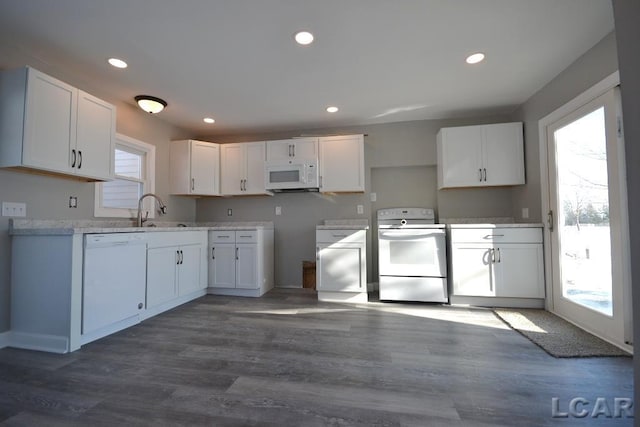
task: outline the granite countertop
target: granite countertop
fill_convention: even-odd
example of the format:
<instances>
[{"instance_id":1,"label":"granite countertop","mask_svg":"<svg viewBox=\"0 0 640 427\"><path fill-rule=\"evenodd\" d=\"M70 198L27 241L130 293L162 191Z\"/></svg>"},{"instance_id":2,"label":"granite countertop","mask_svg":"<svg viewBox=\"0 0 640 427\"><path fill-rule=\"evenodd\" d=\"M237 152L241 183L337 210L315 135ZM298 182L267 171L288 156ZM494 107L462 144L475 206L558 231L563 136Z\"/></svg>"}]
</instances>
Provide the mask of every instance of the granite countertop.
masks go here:
<instances>
[{"instance_id":1,"label":"granite countertop","mask_svg":"<svg viewBox=\"0 0 640 427\"><path fill-rule=\"evenodd\" d=\"M343 219L341 220L323 220L324 224L316 226L316 230L368 230L369 228L368 219Z\"/></svg>"},{"instance_id":2,"label":"granite countertop","mask_svg":"<svg viewBox=\"0 0 640 427\"><path fill-rule=\"evenodd\" d=\"M136 232L196 231L206 231L218 229L231 229L235 230L263 228L268 229L273 229L273 222L209 222L199 223L187 222L183 223L177 222L167 222L148 220L153 226L136 227L133 220L48 220L18 219L12 218L9 222L9 235L57 235L90 234Z\"/></svg>"},{"instance_id":3,"label":"granite countertop","mask_svg":"<svg viewBox=\"0 0 640 427\"><path fill-rule=\"evenodd\" d=\"M451 223L446 225L453 229L466 229L489 228L543 228L545 224L539 223L474 223Z\"/></svg>"}]
</instances>

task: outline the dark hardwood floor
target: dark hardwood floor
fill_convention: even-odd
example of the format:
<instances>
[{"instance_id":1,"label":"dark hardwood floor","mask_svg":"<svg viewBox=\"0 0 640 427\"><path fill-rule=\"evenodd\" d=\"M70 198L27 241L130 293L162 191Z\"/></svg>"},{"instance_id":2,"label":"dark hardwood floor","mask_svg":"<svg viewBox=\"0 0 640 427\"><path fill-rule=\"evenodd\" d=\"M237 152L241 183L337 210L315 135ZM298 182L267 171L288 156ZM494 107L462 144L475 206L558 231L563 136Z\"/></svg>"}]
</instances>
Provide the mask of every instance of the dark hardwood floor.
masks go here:
<instances>
[{"instance_id":1,"label":"dark hardwood floor","mask_svg":"<svg viewBox=\"0 0 640 427\"><path fill-rule=\"evenodd\" d=\"M259 299L207 296L88 345L71 354L59 355L6 348L0 351L0 424L26 426L144 425L377 426L459 426L632 425L632 418L552 417L552 398L559 397L558 412L568 412L569 400L583 396L590 404L576 408L592 410L598 396L604 398L613 413L614 398L632 398L632 358L555 359L506 326L489 310L456 308L419 304L391 304L377 303L346 305L317 302L314 291L278 289Z\"/></svg>"}]
</instances>

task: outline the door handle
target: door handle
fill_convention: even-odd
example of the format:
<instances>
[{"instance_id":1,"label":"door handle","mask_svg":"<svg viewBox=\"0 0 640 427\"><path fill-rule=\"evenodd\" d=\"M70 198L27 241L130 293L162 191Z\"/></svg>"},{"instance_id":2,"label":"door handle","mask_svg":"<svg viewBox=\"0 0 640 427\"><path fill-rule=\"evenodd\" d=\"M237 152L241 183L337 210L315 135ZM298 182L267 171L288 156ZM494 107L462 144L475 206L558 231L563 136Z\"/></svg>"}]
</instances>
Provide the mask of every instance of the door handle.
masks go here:
<instances>
[{"instance_id":1,"label":"door handle","mask_svg":"<svg viewBox=\"0 0 640 427\"><path fill-rule=\"evenodd\" d=\"M191 181L191 190L194 191L195 189L195 178L192 178Z\"/></svg>"},{"instance_id":2,"label":"door handle","mask_svg":"<svg viewBox=\"0 0 640 427\"><path fill-rule=\"evenodd\" d=\"M482 168L479 168L479 182L482 182Z\"/></svg>"},{"instance_id":3,"label":"door handle","mask_svg":"<svg viewBox=\"0 0 640 427\"><path fill-rule=\"evenodd\" d=\"M74 168L76 163L76 150L74 149L71 150L72 158L72 163L71 167Z\"/></svg>"},{"instance_id":4,"label":"door handle","mask_svg":"<svg viewBox=\"0 0 640 427\"><path fill-rule=\"evenodd\" d=\"M495 250L498 256L497 257L497 262L500 263L501 261L501 255L500 248L499 248L495 249Z\"/></svg>"},{"instance_id":5,"label":"door handle","mask_svg":"<svg viewBox=\"0 0 640 427\"><path fill-rule=\"evenodd\" d=\"M180 255L178 250L176 250L176 265L179 265L180 263Z\"/></svg>"},{"instance_id":6,"label":"door handle","mask_svg":"<svg viewBox=\"0 0 640 427\"><path fill-rule=\"evenodd\" d=\"M552 232L554 229L554 225L553 210L549 210L547 216L548 227L550 232Z\"/></svg>"},{"instance_id":7,"label":"door handle","mask_svg":"<svg viewBox=\"0 0 640 427\"><path fill-rule=\"evenodd\" d=\"M184 255L182 250L180 250L180 263L182 266L184 259Z\"/></svg>"},{"instance_id":8,"label":"door handle","mask_svg":"<svg viewBox=\"0 0 640 427\"><path fill-rule=\"evenodd\" d=\"M215 247L212 247L211 253L212 255L212 259L215 259Z\"/></svg>"},{"instance_id":9,"label":"door handle","mask_svg":"<svg viewBox=\"0 0 640 427\"><path fill-rule=\"evenodd\" d=\"M486 168L483 168L484 180L486 183L487 179L487 175Z\"/></svg>"},{"instance_id":10,"label":"door handle","mask_svg":"<svg viewBox=\"0 0 640 427\"><path fill-rule=\"evenodd\" d=\"M239 248L236 247L236 251L235 249L236 255L236 260L240 259L239 258Z\"/></svg>"},{"instance_id":11,"label":"door handle","mask_svg":"<svg viewBox=\"0 0 640 427\"><path fill-rule=\"evenodd\" d=\"M82 165L82 154L81 150L78 150L78 169L80 169Z\"/></svg>"}]
</instances>

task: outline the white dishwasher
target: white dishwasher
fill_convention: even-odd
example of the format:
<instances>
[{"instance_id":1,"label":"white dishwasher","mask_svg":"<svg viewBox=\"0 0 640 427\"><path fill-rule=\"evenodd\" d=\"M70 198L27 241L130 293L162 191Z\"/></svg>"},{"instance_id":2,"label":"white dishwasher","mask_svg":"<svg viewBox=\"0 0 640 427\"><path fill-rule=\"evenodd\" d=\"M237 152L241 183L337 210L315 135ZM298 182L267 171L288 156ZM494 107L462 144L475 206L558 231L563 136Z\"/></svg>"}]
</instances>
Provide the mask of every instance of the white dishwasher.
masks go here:
<instances>
[{"instance_id":1,"label":"white dishwasher","mask_svg":"<svg viewBox=\"0 0 640 427\"><path fill-rule=\"evenodd\" d=\"M146 282L146 238L144 233L110 233L106 234L85 234L83 281L82 330L82 344L86 343L125 328L139 322L139 312L144 309Z\"/></svg>"}]
</instances>

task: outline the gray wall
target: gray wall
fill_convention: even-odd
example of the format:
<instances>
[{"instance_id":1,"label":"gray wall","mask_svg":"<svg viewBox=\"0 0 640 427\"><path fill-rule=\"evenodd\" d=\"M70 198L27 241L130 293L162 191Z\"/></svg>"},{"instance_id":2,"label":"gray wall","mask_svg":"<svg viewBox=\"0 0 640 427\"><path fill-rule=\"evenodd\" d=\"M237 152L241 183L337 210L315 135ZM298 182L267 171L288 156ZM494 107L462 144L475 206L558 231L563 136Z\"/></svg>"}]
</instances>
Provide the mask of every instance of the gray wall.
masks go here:
<instances>
[{"instance_id":1,"label":"gray wall","mask_svg":"<svg viewBox=\"0 0 640 427\"><path fill-rule=\"evenodd\" d=\"M305 135L352 134L359 133L366 134L365 140L366 190L364 194L327 195L299 193L289 194L277 194L273 197L205 198L197 200L196 221L256 220L273 221L275 225L275 282L278 287L302 287L302 261L315 259L315 227L326 219L367 218L370 225L375 225L375 212L380 208L400 206L423 206L434 207L441 216L456 217L512 216L511 189L482 189L437 191L436 172L436 133L442 127L507 121L505 116L471 119L414 121L341 128L304 130L272 134L201 137L201 139L221 143L268 140ZM376 249L373 228L369 234L368 257L368 282L377 282ZM358 215L356 208L358 204L364 205L364 215ZM282 216L275 216L275 206L282 206ZM377 202L370 202L370 192L376 192ZM233 217L227 217L227 209L232 209Z\"/></svg>"},{"instance_id":2,"label":"gray wall","mask_svg":"<svg viewBox=\"0 0 640 427\"><path fill-rule=\"evenodd\" d=\"M168 196L169 187L168 180L168 140L186 137L185 132L143 112L134 106L111 99L110 94L102 92L101 88L87 85L79 71L71 72L60 70L0 43L0 70L29 65L99 97L117 106L117 131L126 135L156 145L156 191L167 203L169 209L168 220L193 221L195 217L195 200ZM27 203L27 217L39 219L92 219L94 206L94 184L54 177L37 175L4 170L0 170L0 201ZM10 326L10 239L8 235L8 218L0 216L0 332L8 330ZM71 195L78 197L78 209L68 209L68 200Z\"/></svg>"},{"instance_id":3,"label":"gray wall","mask_svg":"<svg viewBox=\"0 0 640 427\"><path fill-rule=\"evenodd\" d=\"M621 84L625 140L628 204L630 222L629 227L631 247L631 259L637 261L632 262L632 293L634 337L634 343L640 343L640 311L634 309L640 306L640 263L637 262L640 257L640 224L637 220L640 216L640 169L636 166L640 164L640 96L640 58L637 45L640 38L640 3L636 1L622 0L613 0ZM634 357L634 408L640 408L640 357ZM637 417L634 425L640 425Z\"/></svg>"},{"instance_id":4,"label":"gray wall","mask_svg":"<svg viewBox=\"0 0 640 427\"><path fill-rule=\"evenodd\" d=\"M591 49L584 54L517 109L512 118L513 121L524 121L525 139L526 185L512 188L513 211L516 221L529 222L542 222L543 216L541 209L540 164L538 121L591 87L618 69L615 33L610 33ZM522 219L521 212L524 207L529 208L530 219Z\"/></svg>"}]
</instances>

